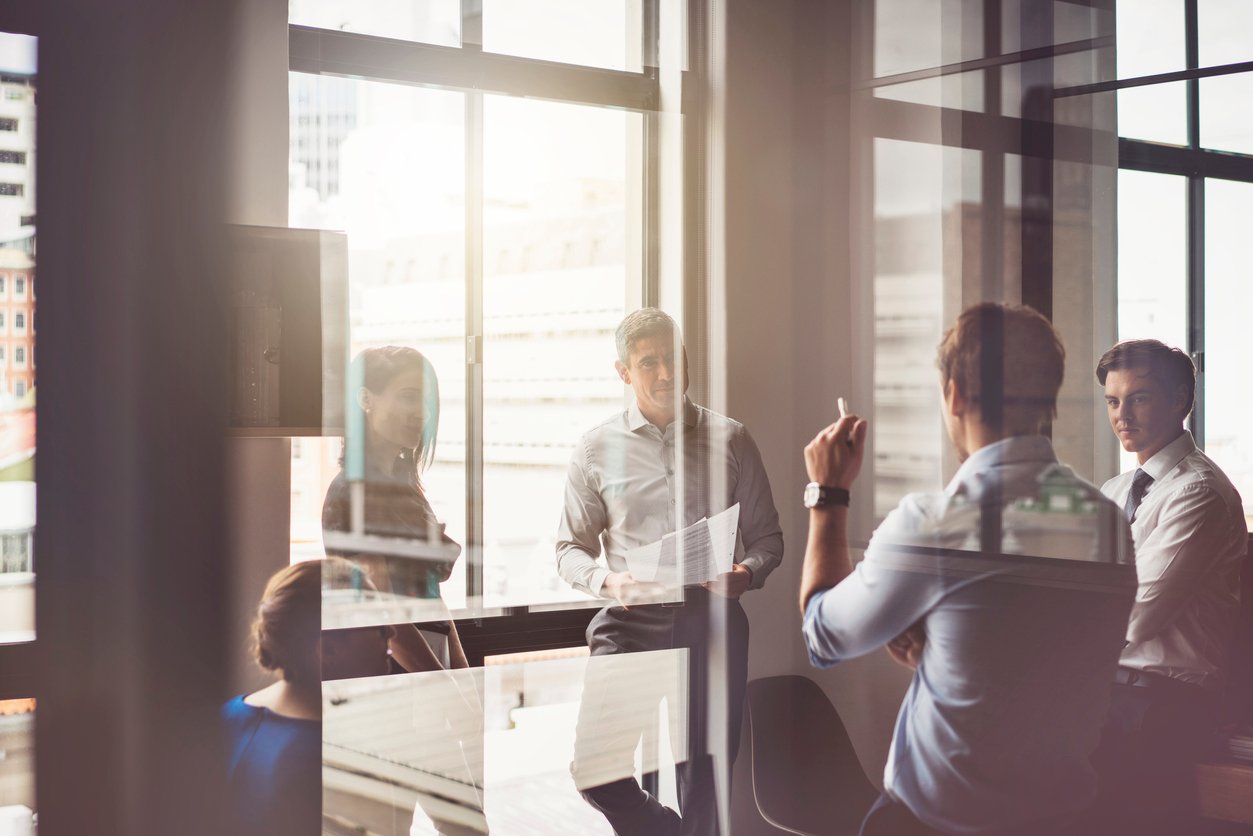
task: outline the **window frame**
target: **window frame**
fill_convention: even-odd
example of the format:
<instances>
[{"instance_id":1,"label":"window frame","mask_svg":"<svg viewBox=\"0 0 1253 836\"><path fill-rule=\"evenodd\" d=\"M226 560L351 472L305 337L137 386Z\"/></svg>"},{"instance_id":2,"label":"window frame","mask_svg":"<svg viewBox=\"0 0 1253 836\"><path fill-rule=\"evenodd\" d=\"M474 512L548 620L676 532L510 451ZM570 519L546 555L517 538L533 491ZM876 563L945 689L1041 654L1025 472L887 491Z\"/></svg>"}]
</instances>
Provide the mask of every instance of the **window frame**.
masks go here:
<instances>
[{"instance_id":1,"label":"window frame","mask_svg":"<svg viewBox=\"0 0 1253 836\"><path fill-rule=\"evenodd\" d=\"M659 304L659 254L660 180L655 162L660 148L661 81L655 53L661 0L641 0L642 70L616 70L488 52L481 47L481 3L462 0L462 46L450 47L288 23L290 72L454 90L465 94L466 192L466 340L467 344L466 411L466 598L482 602L484 586L484 467L482 346L486 335L483 323L482 176L483 95L488 94L524 97L637 112L642 115L641 238L637 257L641 272L640 305ZM591 599L558 604L508 606L454 620L472 666L482 664L486 655L584 645L586 625L604 603ZM687 61L682 73L680 112L694 113L701 105L708 0L688 0L685 32ZM706 284L707 263L689 246L684 246L685 341L695 369L705 368L707 330L693 302ZM690 208L705 192L698 167L688 162L704 150L707 127L700 119L685 121L683 137L683 203ZM704 212L683 211L683 241L703 240ZM701 381L693 379L693 389L699 392Z\"/></svg>"},{"instance_id":2,"label":"window frame","mask_svg":"<svg viewBox=\"0 0 1253 836\"><path fill-rule=\"evenodd\" d=\"M1206 342L1205 313L1205 186L1207 178L1253 183L1253 154L1206 149L1201 142L1201 112L1200 81L1205 78L1242 73L1253 75L1253 61L1203 67L1199 60L1199 0L1183 0L1185 43L1185 68L1179 71L1117 80L1090 87L1086 92L1097 92L1181 81L1185 81L1186 146L1176 146L1119 136L1119 169L1181 176L1186 179L1186 283L1188 352L1197 369L1195 404L1189 420L1189 427L1199 446L1204 447L1206 388L1205 360ZM1073 88L1062 93L1075 95L1082 88Z\"/></svg>"}]
</instances>

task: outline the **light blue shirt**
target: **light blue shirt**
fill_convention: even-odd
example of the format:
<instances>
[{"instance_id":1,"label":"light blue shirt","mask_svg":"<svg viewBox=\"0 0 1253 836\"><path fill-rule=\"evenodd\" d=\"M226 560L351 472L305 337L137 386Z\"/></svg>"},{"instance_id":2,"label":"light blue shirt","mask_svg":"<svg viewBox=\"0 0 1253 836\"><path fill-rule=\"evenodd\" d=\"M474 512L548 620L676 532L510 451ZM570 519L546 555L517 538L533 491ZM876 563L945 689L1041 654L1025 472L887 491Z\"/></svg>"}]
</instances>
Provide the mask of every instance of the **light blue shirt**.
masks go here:
<instances>
[{"instance_id":1,"label":"light blue shirt","mask_svg":"<svg viewBox=\"0 0 1253 836\"><path fill-rule=\"evenodd\" d=\"M898 716L884 778L885 789L929 826L956 833L984 833L1057 817L1086 807L1094 799L1096 778L1087 761L1097 743L1136 587L1130 531L1121 510L1057 460L1048 438L1021 435L979 449L962 466L944 492L908 495L878 528L855 571L835 587L812 596L802 627L812 663L823 668L877 649L920 620L926 631L926 647Z\"/></svg>"}]
</instances>

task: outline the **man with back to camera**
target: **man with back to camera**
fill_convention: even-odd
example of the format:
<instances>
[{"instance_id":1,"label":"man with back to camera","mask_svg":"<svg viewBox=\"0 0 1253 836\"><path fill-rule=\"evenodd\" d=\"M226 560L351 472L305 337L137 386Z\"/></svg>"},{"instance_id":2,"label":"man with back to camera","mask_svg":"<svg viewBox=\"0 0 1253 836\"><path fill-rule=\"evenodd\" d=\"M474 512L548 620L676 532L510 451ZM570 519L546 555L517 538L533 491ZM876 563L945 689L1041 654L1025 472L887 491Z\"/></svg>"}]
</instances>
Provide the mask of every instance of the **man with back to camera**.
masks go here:
<instances>
[{"instance_id":1,"label":"man with back to camera","mask_svg":"<svg viewBox=\"0 0 1253 836\"><path fill-rule=\"evenodd\" d=\"M1026 836L1067 831L1096 796L1096 776L1088 762L1097 741L1135 590L1129 528L1119 508L1058 461L1041 428L1055 415L1065 353L1053 325L1031 308L988 303L966 309L938 347L945 427L963 462L944 492L908 494L878 528L855 571L846 545L849 491L861 469L867 422L849 415L820 431L805 449L810 526L800 592L804 636L813 664L824 668L884 646L916 671L900 709L884 775L884 790L863 821L862 835L951 833Z\"/></svg>"},{"instance_id":2,"label":"man with back to camera","mask_svg":"<svg viewBox=\"0 0 1253 836\"><path fill-rule=\"evenodd\" d=\"M1187 815L1192 807L1191 762L1203 756L1223 715L1222 689L1239 609L1240 567L1249 543L1241 497L1219 467L1198 448L1184 422L1194 406L1195 368L1187 353L1154 340L1127 340L1114 345L1099 360L1095 374L1104 391L1110 425L1125 451L1137 454L1138 467L1106 482L1101 491L1125 510L1134 537L1139 585L1111 697L1109 720L1097 762L1114 808L1142 816L1142 832L1172 832L1172 816Z\"/></svg>"},{"instance_id":3,"label":"man with back to camera","mask_svg":"<svg viewBox=\"0 0 1253 836\"><path fill-rule=\"evenodd\" d=\"M621 721L639 707L622 705L628 699L647 701L652 694L634 690L647 683L595 676L598 659L591 659L579 717L573 773L583 797L605 816L618 834L719 833L712 764L705 727L710 695L720 690L727 696L729 755L735 759L747 672L748 620L738 599L747 590L760 588L781 559L784 544L768 481L757 447L744 426L687 400L686 354L676 322L657 308L644 308L627 315L616 330L617 374L634 391L631 405L586 433L580 440L570 463L556 550L558 573L575 588L595 596L613 597L621 605L604 608L589 624L586 637L593 657L653 650L685 648L688 661L687 761L676 769L681 816L644 791L634 779L634 751L641 730ZM657 585L636 579L627 568L625 553L736 505L743 554L729 571L704 584L685 588L679 601L651 605L664 591ZM588 786L591 761L607 757L618 766L615 780ZM710 682L709 672L723 669L709 649L712 641L725 646L725 678ZM605 565L597 561L603 546Z\"/></svg>"}]
</instances>

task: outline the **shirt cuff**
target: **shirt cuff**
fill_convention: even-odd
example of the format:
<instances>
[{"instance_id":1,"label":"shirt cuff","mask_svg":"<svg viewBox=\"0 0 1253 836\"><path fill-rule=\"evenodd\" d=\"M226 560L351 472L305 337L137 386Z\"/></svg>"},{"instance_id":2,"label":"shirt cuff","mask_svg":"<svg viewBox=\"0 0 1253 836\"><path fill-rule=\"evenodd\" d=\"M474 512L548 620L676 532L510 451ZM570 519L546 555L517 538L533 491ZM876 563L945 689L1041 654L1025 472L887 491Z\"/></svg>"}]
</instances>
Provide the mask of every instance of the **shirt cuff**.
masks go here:
<instances>
[{"instance_id":1,"label":"shirt cuff","mask_svg":"<svg viewBox=\"0 0 1253 836\"><path fill-rule=\"evenodd\" d=\"M758 555L747 555L739 563L751 571L752 578L748 589L759 589L763 587L768 570L764 569L765 561Z\"/></svg>"},{"instance_id":2,"label":"shirt cuff","mask_svg":"<svg viewBox=\"0 0 1253 836\"><path fill-rule=\"evenodd\" d=\"M597 567L591 576L588 583L588 588L591 594L596 597L601 598L605 597L603 591L603 587L606 579L610 573L609 570L602 567Z\"/></svg>"},{"instance_id":3,"label":"shirt cuff","mask_svg":"<svg viewBox=\"0 0 1253 836\"><path fill-rule=\"evenodd\" d=\"M813 594L808 601L802 621L802 632L810 663L813 667L821 669L833 667L841 661L840 657L832 652L826 637L825 625L821 622L820 603L830 589L824 589Z\"/></svg>"}]
</instances>

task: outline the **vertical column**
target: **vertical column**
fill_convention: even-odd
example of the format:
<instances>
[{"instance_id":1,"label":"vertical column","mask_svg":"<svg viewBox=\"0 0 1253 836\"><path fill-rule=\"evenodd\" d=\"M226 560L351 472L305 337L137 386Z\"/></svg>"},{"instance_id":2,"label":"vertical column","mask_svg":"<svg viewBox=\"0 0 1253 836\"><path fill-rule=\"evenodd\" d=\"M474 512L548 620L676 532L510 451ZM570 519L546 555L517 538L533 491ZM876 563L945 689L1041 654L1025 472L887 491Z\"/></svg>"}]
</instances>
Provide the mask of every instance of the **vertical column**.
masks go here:
<instances>
[{"instance_id":1,"label":"vertical column","mask_svg":"<svg viewBox=\"0 0 1253 836\"><path fill-rule=\"evenodd\" d=\"M158 0L119 0L106 6L84 0L66 0L44 10L40 25L40 367L37 480L39 505L37 614L39 669L36 771L42 836L217 836L222 797L218 706L227 671L226 519L224 504L225 283L218 268L232 110L226 74L235 56L234 1L177 5Z\"/></svg>"}]
</instances>

